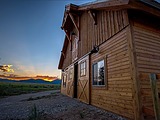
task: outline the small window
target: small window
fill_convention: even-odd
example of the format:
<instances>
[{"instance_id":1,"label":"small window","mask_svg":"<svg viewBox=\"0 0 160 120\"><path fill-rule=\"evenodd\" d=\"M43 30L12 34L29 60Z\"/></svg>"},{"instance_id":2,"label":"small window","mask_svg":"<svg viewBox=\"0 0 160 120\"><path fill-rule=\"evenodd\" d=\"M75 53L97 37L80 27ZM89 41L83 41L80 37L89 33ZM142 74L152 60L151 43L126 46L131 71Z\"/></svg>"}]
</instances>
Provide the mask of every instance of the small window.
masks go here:
<instances>
[{"instance_id":1,"label":"small window","mask_svg":"<svg viewBox=\"0 0 160 120\"><path fill-rule=\"evenodd\" d=\"M63 76L63 87L66 87L66 83L67 75L65 73Z\"/></svg>"},{"instance_id":2,"label":"small window","mask_svg":"<svg viewBox=\"0 0 160 120\"><path fill-rule=\"evenodd\" d=\"M100 85L105 85L104 78L105 74L104 76L104 60L102 60L98 62L93 64L93 85L102 86Z\"/></svg>"},{"instance_id":3,"label":"small window","mask_svg":"<svg viewBox=\"0 0 160 120\"><path fill-rule=\"evenodd\" d=\"M82 62L80 64L80 76L85 76L86 74L86 61Z\"/></svg>"},{"instance_id":4,"label":"small window","mask_svg":"<svg viewBox=\"0 0 160 120\"><path fill-rule=\"evenodd\" d=\"M77 60L78 56L78 37L76 35L72 35L72 61L73 61Z\"/></svg>"}]
</instances>

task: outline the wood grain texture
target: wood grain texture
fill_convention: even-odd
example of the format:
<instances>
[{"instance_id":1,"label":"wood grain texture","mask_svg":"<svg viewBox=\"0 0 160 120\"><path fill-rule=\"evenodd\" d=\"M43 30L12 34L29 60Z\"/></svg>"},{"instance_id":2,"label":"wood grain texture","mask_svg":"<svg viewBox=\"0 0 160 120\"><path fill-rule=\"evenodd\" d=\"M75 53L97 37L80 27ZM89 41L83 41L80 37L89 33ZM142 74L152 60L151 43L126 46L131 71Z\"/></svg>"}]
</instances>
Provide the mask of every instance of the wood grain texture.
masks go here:
<instances>
[{"instance_id":1,"label":"wood grain texture","mask_svg":"<svg viewBox=\"0 0 160 120\"><path fill-rule=\"evenodd\" d=\"M110 39L100 46L99 51L100 52L91 55L91 64L92 64L96 61L103 59L105 59L106 64L105 73L105 77L106 88L103 88L92 86L91 93L91 104L105 109L132 119L134 119L134 112L132 88L132 84L133 82L131 78L130 64L129 62L127 36L127 29L125 29ZM91 82L92 80L92 72L91 74Z\"/></svg>"},{"instance_id":2,"label":"wood grain texture","mask_svg":"<svg viewBox=\"0 0 160 120\"><path fill-rule=\"evenodd\" d=\"M90 101L88 100L90 100L89 95L90 94L89 91L90 91L89 86L89 66L90 68L89 63L89 56L88 56L84 58L78 62L78 80L77 93L78 97L77 98L81 101L87 103L88 105ZM80 75L80 66L82 62L85 62L86 70L86 74L83 76Z\"/></svg>"},{"instance_id":3,"label":"wood grain texture","mask_svg":"<svg viewBox=\"0 0 160 120\"><path fill-rule=\"evenodd\" d=\"M151 27L140 24L136 22L134 22L133 30L134 34L135 46L136 50L137 64L139 76L140 85L141 101L143 113L144 118L155 119L155 115L153 106L153 102L151 89L151 85L149 77L150 72L151 73L156 73L156 74L160 73L160 65L159 67L160 61L160 54L159 50L160 46L160 30L154 29L154 27ZM158 90L160 89L159 82L157 83L158 89Z\"/></svg>"}]
</instances>

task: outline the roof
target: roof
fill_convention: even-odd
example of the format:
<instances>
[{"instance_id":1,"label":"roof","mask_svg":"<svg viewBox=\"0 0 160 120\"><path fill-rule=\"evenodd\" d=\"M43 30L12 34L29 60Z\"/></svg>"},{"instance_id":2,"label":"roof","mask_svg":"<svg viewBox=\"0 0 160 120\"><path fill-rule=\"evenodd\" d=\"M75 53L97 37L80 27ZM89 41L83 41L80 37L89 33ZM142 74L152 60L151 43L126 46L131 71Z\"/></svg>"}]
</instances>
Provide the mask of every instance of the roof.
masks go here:
<instances>
[{"instance_id":1,"label":"roof","mask_svg":"<svg viewBox=\"0 0 160 120\"><path fill-rule=\"evenodd\" d=\"M88 4L83 4L79 6L78 10L82 10L97 9L108 9L109 8L113 9L113 7L122 6L127 5L129 2L129 0L96 0L98 1L87 3Z\"/></svg>"},{"instance_id":2,"label":"roof","mask_svg":"<svg viewBox=\"0 0 160 120\"><path fill-rule=\"evenodd\" d=\"M70 23L71 21L68 14L70 12L74 12L74 14L79 14L80 11L95 10L112 10L129 9L133 9L148 12L146 13L154 14L152 15L160 17L160 3L154 0L97 0L93 2L91 2L84 4L78 6L73 4L66 5L63 21L62 25L62 29L64 29L64 27L69 28L70 28L68 22ZM67 37L65 37L64 43L58 68L61 69L62 69L63 62L65 58L65 56L64 55L67 49L68 43L69 43Z\"/></svg>"}]
</instances>

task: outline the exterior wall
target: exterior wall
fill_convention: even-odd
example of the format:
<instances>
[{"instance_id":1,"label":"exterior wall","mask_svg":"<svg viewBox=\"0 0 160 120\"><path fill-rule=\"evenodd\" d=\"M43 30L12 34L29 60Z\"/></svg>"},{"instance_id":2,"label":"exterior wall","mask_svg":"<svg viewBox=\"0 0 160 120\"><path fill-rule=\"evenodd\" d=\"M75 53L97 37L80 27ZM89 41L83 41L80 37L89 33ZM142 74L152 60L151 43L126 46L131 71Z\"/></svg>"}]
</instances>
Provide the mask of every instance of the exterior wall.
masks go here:
<instances>
[{"instance_id":1,"label":"exterior wall","mask_svg":"<svg viewBox=\"0 0 160 120\"><path fill-rule=\"evenodd\" d=\"M141 119L141 114L145 118L152 116L154 116L153 103L150 82L148 74L155 73L159 76L160 70L160 25L159 21L160 19L155 16L152 16L147 13L140 11L132 10L128 10L128 14L126 10L110 11L98 11L98 10L94 12L97 14L97 25L94 25L94 21L87 11L83 11L80 16L79 23L79 30L78 53L78 59L80 58L92 50L94 46L100 46L99 52L91 55L89 60L90 66L96 61L103 59L105 60L106 71L105 72L105 78L106 86L101 87L99 86L92 86L92 67L88 67L87 71L89 71L88 80L90 80L89 86L87 90L91 87L90 92L90 102L91 104L105 109L132 119ZM63 69L67 75L70 68L69 66L72 64L72 59L71 42L69 42L64 61L62 70ZM61 87L61 91L65 94L72 96L73 92L73 79L67 83L66 88ZM157 84L158 88L158 92L160 95L160 76ZM128 27L128 15L129 13L130 24ZM67 82L70 79L67 76ZM84 90L81 87L79 91ZM71 93L67 91L71 89ZM68 66L68 70L66 69Z\"/></svg>"},{"instance_id":2,"label":"exterior wall","mask_svg":"<svg viewBox=\"0 0 160 120\"><path fill-rule=\"evenodd\" d=\"M61 79L62 79L61 86L61 93L65 95L66 95L66 83L67 85L66 81L64 84L64 78L67 82L67 72L65 71L66 72L62 72ZM65 77L66 77L66 78L65 79Z\"/></svg>"},{"instance_id":3,"label":"exterior wall","mask_svg":"<svg viewBox=\"0 0 160 120\"><path fill-rule=\"evenodd\" d=\"M61 89L61 93L68 96L73 97L74 93L74 89L73 91L74 87L73 85L74 79L74 66L72 65L68 67L67 67L62 74L62 78ZM66 84L64 87L63 82L64 76L66 76Z\"/></svg>"},{"instance_id":4,"label":"exterior wall","mask_svg":"<svg viewBox=\"0 0 160 120\"><path fill-rule=\"evenodd\" d=\"M79 17L80 17L79 27L79 31L80 35L79 34L78 49L78 59L92 50L95 45L97 45L96 46L101 44L108 39L114 35L123 28L128 25L128 21L127 10L121 10L117 11L96 11L97 15L97 25L94 25L94 21L89 14L88 11L84 11ZM71 42L67 43L69 44L67 49L62 69L64 69L67 67L72 64L72 52L70 48L71 48ZM74 27L72 31L76 31Z\"/></svg>"},{"instance_id":5,"label":"exterior wall","mask_svg":"<svg viewBox=\"0 0 160 120\"><path fill-rule=\"evenodd\" d=\"M133 81L131 78L131 72L130 61L128 45L128 27L123 30L110 39L100 46L100 49L98 53L94 54L92 54L91 59L91 64L98 60L104 59L105 61L105 70L105 78L106 86L104 87L96 86L92 86L91 91L91 104L99 107L113 112L122 115L131 119L134 119L134 111L133 100L132 87Z\"/></svg>"},{"instance_id":6,"label":"exterior wall","mask_svg":"<svg viewBox=\"0 0 160 120\"><path fill-rule=\"evenodd\" d=\"M151 86L149 76L150 73L156 73L156 74L160 73L160 29L156 29L153 27L146 26L142 25L137 22L134 22L133 27L133 34L135 46L136 54L137 66L138 78L140 89L140 98L143 115L147 118L151 116L154 116L153 103L152 97ZM160 94L160 81L158 80L156 81L158 81L157 85L159 94ZM159 100L160 102L160 99Z\"/></svg>"},{"instance_id":7,"label":"exterior wall","mask_svg":"<svg viewBox=\"0 0 160 120\"><path fill-rule=\"evenodd\" d=\"M78 55L79 59L81 57L92 50L95 45L97 45L96 46L101 44L105 41L111 37L126 26L128 25L127 11L125 10L120 10L118 11L96 11L97 17L97 25L94 25L94 21L90 15L89 15L88 11L84 11L80 17L80 38L78 51Z\"/></svg>"},{"instance_id":8,"label":"exterior wall","mask_svg":"<svg viewBox=\"0 0 160 120\"><path fill-rule=\"evenodd\" d=\"M67 50L65 54L65 58L63 64L62 70L63 70L68 67L68 66L72 64L72 57L71 44L69 41L68 44Z\"/></svg>"},{"instance_id":9,"label":"exterior wall","mask_svg":"<svg viewBox=\"0 0 160 120\"><path fill-rule=\"evenodd\" d=\"M91 104L99 107L113 112L124 116L131 119L134 119L135 107L134 109L133 100L134 97L132 93L133 91L133 83L131 67L128 44L129 40L128 36L128 32L129 28L127 27L128 23L128 18L126 9L121 11L97 11L97 25L94 25L94 21L89 15L87 11L83 13L80 17L80 38L78 44L78 59L84 55L92 50L94 45L100 45L100 50L97 54L92 54L89 62L91 67L96 60L105 59L106 71L105 70L106 80L106 87L94 87L90 82L91 86L88 89L90 92L90 102ZM72 64L71 53L73 51L70 51L71 44L69 43L66 54L66 58L64 61L63 69ZM89 71L89 79L92 83L92 69L88 67L87 71ZM67 86L66 91L69 90ZM84 88L79 88L82 90ZM84 101L87 103L89 101Z\"/></svg>"}]
</instances>

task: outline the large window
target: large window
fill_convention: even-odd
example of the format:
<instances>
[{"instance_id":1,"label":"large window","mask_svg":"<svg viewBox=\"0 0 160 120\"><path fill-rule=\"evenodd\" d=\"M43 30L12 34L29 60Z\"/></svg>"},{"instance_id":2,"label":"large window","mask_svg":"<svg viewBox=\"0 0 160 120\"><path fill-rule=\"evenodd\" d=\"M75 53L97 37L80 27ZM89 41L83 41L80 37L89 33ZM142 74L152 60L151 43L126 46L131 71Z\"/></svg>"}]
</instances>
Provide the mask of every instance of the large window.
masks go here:
<instances>
[{"instance_id":1,"label":"large window","mask_svg":"<svg viewBox=\"0 0 160 120\"><path fill-rule=\"evenodd\" d=\"M98 85L96 86L105 85L104 78L105 75L104 70L105 70L104 65L104 60L102 60L98 62L93 64L93 85Z\"/></svg>"},{"instance_id":2,"label":"large window","mask_svg":"<svg viewBox=\"0 0 160 120\"><path fill-rule=\"evenodd\" d=\"M80 63L80 76L85 76L86 74L86 61L84 61Z\"/></svg>"}]
</instances>

